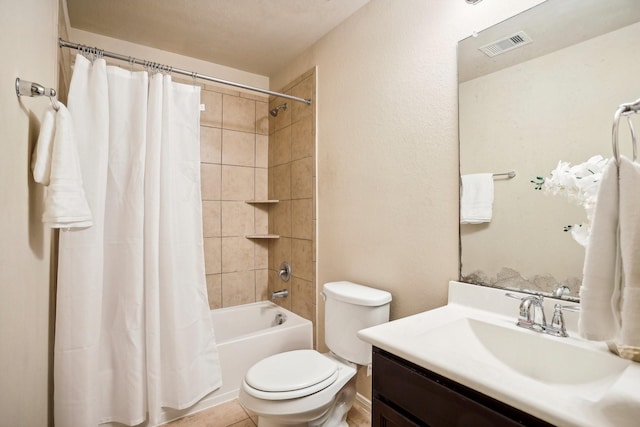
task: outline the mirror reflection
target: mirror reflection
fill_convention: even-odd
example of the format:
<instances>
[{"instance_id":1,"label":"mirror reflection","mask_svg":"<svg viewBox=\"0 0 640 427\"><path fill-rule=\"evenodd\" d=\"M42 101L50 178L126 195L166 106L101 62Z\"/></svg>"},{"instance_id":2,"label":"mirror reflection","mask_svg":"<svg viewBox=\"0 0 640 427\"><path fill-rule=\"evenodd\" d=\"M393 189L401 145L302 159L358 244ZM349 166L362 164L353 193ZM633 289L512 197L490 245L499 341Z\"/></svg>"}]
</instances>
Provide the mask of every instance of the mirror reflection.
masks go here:
<instances>
[{"instance_id":1,"label":"mirror reflection","mask_svg":"<svg viewBox=\"0 0 640 427\"><path fill-rule=\"evenodd\" d=\"M572 297L577 297L581 281L585 249L583 245L589 210L566 189L553 192L541 185L561 161L588 171L599 155L606 159L612 157L611 132L613 114L620 104L640 98L640 2L633 0L548 0L533 8L462 41L458 45L459 93L460 171L463 178L478 174L497 174L515 171L515 177L494 176L491 216L483 222L461 225L461 280L470 283L548 293L567 293ZM623 155L631 156L630 136L625 126L621 126L620 145Z\"/></svg>"}]
</instances>

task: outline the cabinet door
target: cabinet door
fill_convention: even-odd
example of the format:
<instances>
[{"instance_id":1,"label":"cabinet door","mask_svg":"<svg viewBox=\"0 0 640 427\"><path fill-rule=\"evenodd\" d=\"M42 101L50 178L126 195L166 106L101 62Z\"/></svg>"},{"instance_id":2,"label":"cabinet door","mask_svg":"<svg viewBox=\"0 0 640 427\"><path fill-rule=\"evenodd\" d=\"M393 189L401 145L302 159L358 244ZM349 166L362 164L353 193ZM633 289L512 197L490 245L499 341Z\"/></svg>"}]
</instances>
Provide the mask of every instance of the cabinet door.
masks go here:
<instances>
[{"instance_id":1,"label":"cabinet door","mask_svg":"<svg viewBox=\"0 0 640 427\"><path fill-rule=\"evenodd\" d=\"M417 424L381 401L374 398L372 410L372 427L420 427L420 424Z\"/></svg>"}]
</instances>

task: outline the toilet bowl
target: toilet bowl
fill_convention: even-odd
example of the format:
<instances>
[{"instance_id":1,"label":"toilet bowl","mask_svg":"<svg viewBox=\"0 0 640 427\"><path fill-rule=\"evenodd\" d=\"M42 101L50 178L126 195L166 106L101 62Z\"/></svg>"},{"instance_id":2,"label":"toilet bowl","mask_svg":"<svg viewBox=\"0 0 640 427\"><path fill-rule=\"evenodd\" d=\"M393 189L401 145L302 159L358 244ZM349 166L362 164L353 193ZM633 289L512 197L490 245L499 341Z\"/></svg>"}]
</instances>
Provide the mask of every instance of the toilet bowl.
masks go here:
<instances>
[{"instance_id":1,"label":"toilet bowl","mask_svg":"<svg viewBox=\"0 0 640 427\"><path fill-rule=\"evenodd\" d=\"M361 329L388 321L391 296L388 292L348 282L334 282L325 284L322 295L325 299L325 337L330 353L320 353L314 350L297 350L274 355L260 361L248 370L243 380L238 399L241 405L258 416L258 427L292 426L297 427L315 426L332 427L347 427L346 418L355 398L356 392L355 379L358 365L367 365L371 363L371 346L357 338L356 333Z\"/></svg>"},{"instance_id":2,"label":"toilet bowl","mask_svg":"<svg viewBox=\"0 0 640 427\"><path fill-rule=\"evenodd\" d=\"M239 401L243 406L259 416L259 427L286 426L346 426L341 424L352 404L356 394L355 383L356 365L343 361L330 353L322 354L313 350L297 350L275 355L263 360L251 368L244 380L240 390ZM274 365L279 365L281 369L271 370ZM251 373L262 378L252 378ZM288 372L281 376L283 371Z\"/></svg>"}]
</instances>

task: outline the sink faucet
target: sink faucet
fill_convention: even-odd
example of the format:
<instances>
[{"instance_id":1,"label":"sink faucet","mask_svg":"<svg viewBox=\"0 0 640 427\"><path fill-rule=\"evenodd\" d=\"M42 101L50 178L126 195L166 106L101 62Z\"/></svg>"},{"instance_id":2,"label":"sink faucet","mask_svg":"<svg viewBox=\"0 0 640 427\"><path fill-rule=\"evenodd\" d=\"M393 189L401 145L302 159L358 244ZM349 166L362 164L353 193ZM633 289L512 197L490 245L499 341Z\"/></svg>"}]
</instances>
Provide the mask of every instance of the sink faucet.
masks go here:
<instances>
[{"instance_id":1,"label":"sink faucet","mask_svg":"<svg viewBox=\"0 0 640 427\"><path fill-rule=\"evenodd\" d=\"M570 311L579 311L579 307L573 306L564 306L560 304L555 304L554 308L554 312L551 324L547 326L543 305L544 297L541 295L530 295L522 297L511 293L505 293L506 296L520 300L519 315L516 325L520 327L561 337L567 337L568 335L566 331L564 319L562 312L563 309Z\"/></svg>"},{"instance_id":2,"label":"sink faucet","mask_svg":"<svg viewBox=\"0 0 640 427\"><path fill-rule=\"evenodd\" d=\"M545 315L543 307L543 297L539 295L532 295L521 298L520 311L517 326L522 327L540 332L544 331L547 327Z\"/></svg>"}]
</instances>

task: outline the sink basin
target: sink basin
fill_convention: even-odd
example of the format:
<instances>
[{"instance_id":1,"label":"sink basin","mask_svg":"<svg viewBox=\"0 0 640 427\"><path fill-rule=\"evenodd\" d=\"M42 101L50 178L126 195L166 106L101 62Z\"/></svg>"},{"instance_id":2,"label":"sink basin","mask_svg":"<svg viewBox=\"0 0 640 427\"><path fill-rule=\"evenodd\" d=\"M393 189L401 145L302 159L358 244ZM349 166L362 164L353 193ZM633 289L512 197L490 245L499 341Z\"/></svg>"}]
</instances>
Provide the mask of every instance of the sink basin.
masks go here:
<instances>
[{"instance_id":1,"label":"sink basin","mask_svg":"<svg viewBox=\"0 0 640 427\"><path fill-rule=\"evenodd\" d=\"M566 338L557 338L508 325L501 325L470 318L462 318L427 331L419 338L425 347L443 355L463 352L466 358L480 362L490 369L506 370L512 374L541 384L547 387L566 388L568 393L577 394L589 400L598 400L622 374L631 362L617 357L606 352L579 346L568 342Z\"/></svg>"}]
</instances>

